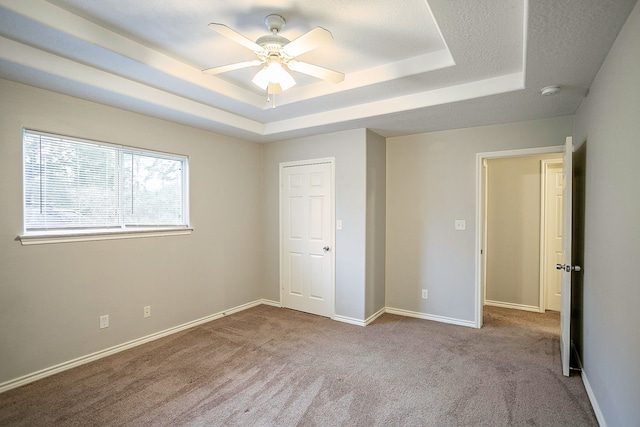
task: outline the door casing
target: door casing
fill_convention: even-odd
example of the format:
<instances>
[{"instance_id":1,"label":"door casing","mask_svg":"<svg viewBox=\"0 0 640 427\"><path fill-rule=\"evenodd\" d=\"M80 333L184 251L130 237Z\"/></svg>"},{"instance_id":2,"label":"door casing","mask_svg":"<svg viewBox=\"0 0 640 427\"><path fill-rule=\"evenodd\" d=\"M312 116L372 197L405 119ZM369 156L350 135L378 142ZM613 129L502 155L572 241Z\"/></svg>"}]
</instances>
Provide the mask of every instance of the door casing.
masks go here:
<instances>
[{"instance_id":1,"label":"door casing","mask_svg":"<svg viewBox=\"0 0 640 427\"><path fill-rule=\"evenodd\" d=\"M477 223L476 232L475 282L475 317L474 326L481 329L483 322L484 280L485 265L484 267L484 254L486 230L486 221L484 207L485 169L483 166L486 159L492 159L547 154L564 153L564 145L554 146L512 150L477 153L476 156L476 225Z\"/></svg>"}]
</instances>

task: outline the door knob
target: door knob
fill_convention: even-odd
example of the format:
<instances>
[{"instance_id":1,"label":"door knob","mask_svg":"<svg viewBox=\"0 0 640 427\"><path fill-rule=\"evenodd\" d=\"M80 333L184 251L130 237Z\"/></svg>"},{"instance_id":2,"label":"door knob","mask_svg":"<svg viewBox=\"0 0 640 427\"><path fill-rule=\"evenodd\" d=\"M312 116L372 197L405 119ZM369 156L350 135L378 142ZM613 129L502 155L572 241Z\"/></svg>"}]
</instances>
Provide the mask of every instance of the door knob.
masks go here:
<instances>
[{"instance_id":1,"label":"door knob","mask_svg":"<svg viewBox=\"0 0 640 427\"><path fill-rule=\"evenodd\" d=\"M329 246L324 246L323 249L324 253L325 253L329 252L330 248Z\"/></svg>"},{"instance_id":2,"label":"door knob","mask_svg":"<svg viewBox=\"0 0 640 427\"><path fill-rule=\"evenodd\" d=\"M574 266L563 264L556 264L556 269L559 270L563 270L566 272L570 272L572 271L579 272L581 271L581 267L576 265Z\"/></svg>"}]
</instances>

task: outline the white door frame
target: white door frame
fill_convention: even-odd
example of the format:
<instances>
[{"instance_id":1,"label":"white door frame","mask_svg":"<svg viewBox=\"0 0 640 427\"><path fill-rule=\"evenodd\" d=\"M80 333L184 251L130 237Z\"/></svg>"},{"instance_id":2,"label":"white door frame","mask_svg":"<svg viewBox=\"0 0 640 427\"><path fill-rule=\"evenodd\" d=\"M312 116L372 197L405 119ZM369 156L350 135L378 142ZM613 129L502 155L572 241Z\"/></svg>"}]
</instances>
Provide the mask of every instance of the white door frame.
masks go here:
<instances>
[{"instance_id":1,"label":"white door frame","mask_svg":"<svg viewBox=\"0 0 640 427\"><path fill-rule=\"evenodd\" d=\"M331 264L331 272L330 276L332 281L330 288L330 318L335 320L335 286L336 282L335 275L335 241L336 243L335 210L336 206L335 201L335 157L314 159L285 162L279 163L279 201L278 205L279 215L279 282L280 293L279 291L280 305L282 306L283 299L282 294L284 285L282 281L283 279L283 241L282 237L283 233L282 196L282 192L283 184L282 180L283 170L288 167L313 165L314 164L322 164L327 163L331 165L331 202L332 206L331 213L331 228L330 235L332 240L330 244L331 250L326 254L330 256Z\"/></svg>"},{"instance_id":2,"label":"white door frame","mask_svg":"<svg viewBox=\"0 0 640 427\"><path fill-rule=\"evenodd\" d=\"M546 295L547 291L546 274L549 267L544 261L546 259L548 247L547 236L547 223L546 219L547 201L547 173L550 165L563 164L563 159L559 158L557 159L543 159L541 162L541 224L540 247L540 293L539 299L540 297L539 311L544 313L546 309Z\"/></svg>"},{"instance_id":3,"label":"white door frame","mask_svg":"<svg viewBox=\"0 0 640 427\"><path fill-rule=\"evenodd\" d=\"M485 227L485 221L483 193L483 164L485 159L490 159L527 156L534 155L560 153L564 153L564 145L554 146L512 150L476 153L476 233L475 282L475 318L474 327L481 328L483 323L484 277L483 255Z\"/></svg>"}]
</instances>

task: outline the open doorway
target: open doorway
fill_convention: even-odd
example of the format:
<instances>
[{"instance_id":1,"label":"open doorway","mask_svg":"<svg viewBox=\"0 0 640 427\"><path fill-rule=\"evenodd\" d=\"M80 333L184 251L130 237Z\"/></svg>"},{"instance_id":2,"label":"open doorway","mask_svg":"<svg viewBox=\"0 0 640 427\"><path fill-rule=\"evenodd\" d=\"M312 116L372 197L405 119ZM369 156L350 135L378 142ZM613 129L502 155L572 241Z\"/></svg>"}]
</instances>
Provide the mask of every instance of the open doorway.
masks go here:
<instances>
[{"instance_id":1,"label":"open doorway","mask_svg":"<svg viewBox=\"0 0 640 427\"><path fill-rule=\"evenodd\" d=\"M484 262L485 270L484 305L538 312L543 312L547 309L560 312L561 274L555 269L555 265L562 262L562 165L561 153L485 159L485 191L483 196L485 216L485 253Z\"/></svg>"},{"instance_id":2,"label":"open doorway","mask_svg":"<svg viewBox=\"0 0 640 427\"><path fill-rule=\"evenodd\" d=\"M542 269L548 249L543 249L544 240L543 231L544 208L542 181L542 161L546 160L550 164L561 161L563 146L477 154L477 220L478 226L477 243L478 249L476 287L477 297L476 321L479 328L482 324L483 305L487 305L538 312L543 312L545 308L544 274L549 268Z\"/></svg>"}]
</instances>

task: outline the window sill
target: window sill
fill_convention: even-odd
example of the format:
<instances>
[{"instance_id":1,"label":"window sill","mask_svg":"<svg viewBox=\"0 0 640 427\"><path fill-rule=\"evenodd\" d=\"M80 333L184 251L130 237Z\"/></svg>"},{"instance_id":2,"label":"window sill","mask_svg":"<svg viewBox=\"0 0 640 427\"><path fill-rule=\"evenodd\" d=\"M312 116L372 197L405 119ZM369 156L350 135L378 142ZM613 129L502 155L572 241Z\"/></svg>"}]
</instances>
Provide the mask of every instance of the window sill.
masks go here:
<instances>
[{"instance_id":1,"label":"window sill","mask_svg":"<svg viewBox=\"0 0 640 427\"><path fill-rule=\"evenodd\" d=\"M126 239L156 237L183 235L188 235L192 233L193 228L160 228L156 229L117 231L100 231L65 233L50 233L27 234L18 236L16 240L19 240L23 246L34 245L60 243L66 243L90 241L109 240Z\"/></svg>"}]
</instances>

